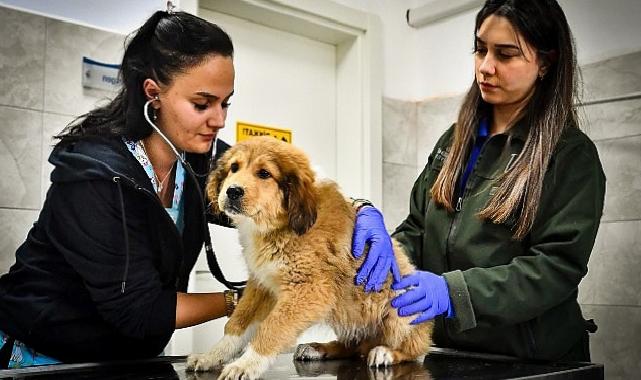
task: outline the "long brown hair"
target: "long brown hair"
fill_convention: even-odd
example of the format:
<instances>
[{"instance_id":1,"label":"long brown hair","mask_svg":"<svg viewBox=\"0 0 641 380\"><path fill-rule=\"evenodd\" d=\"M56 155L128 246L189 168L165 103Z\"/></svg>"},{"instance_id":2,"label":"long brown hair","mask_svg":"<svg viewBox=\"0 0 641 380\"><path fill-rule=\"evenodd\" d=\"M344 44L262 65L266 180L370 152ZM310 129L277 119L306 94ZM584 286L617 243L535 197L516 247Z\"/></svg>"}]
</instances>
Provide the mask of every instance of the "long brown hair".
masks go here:
<instances>
[{"instance_id":1,"label":"long brown hair","mask_svg":"<svg viewBox=\"0 0 641 380\"><path fill-rule=\"evenodd\" d=\"M578 73L573 39L565 15L556 0L488 0L476 16L474 41L476 50L476 34L485 19L491 15L504 16L511 24L535 50L548 69L546 75L537 81L533 94L517 119L521 120L529 126L528 136L521 152L508 171L497 180L498 189L478 215L499 225L513 218L516 222L513 228L513 239L522 240L532 228L537 212L545 173L556 145L564 129L568 126L578 126L574 102L578 97ZM431 196L437 204L452 212L457 180L464 167L476 128L482 118L491 115L492 106L483 100L476 81L474 80L464 100L459 113L451 149L431 190Z\"/></svg>"}]
</instances>

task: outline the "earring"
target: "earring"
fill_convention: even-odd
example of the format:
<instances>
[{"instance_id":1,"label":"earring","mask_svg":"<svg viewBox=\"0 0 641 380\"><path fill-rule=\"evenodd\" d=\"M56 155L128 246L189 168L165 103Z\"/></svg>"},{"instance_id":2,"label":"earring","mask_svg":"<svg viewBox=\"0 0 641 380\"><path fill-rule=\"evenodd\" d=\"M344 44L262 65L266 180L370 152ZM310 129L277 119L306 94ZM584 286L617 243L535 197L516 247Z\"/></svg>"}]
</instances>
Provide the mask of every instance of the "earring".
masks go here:
<instances>
[{"instance_id":1,"label":"earring","mask_svg":"<svg viewBox=\"0 0 641 380\"><path fill-rule=\"evenodd\" d=\"M544 73L539 73L538 77L539 81L542 81L544 77Z\"/></svg>"},{"instance_id":2,"label":"earring","mask_svg":"<svg viewBox=\"0 0 641 380\"><path fill-rule=\"evenodd\" d=\"M152 108L152 117L155 122L158 118L157 113L155 108ZM157 94L154 98L155 101L160 101L159 97Z\"/></svg>"}]
</instances>

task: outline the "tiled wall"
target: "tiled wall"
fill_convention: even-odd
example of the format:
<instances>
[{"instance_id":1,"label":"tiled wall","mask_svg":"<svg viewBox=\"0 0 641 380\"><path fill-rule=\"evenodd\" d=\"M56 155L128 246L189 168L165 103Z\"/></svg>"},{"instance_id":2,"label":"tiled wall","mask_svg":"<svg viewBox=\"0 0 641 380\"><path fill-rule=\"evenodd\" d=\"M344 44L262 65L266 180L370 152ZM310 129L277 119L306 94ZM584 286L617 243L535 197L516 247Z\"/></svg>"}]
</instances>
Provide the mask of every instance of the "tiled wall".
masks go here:
<instances>
[{"instance_id":1,"label":"tiled wall","mask_svg":"<svg viewBox=\"0 0 641 380\"><path fill-rule=\"evenodd\" d=\"M580 108L584 129L596 144L607 178L606 204L598 236L589 264L589 273L581 283L579 299L587 319L594 318L600 328L591 338L592 361L605 364L606 379L636 379L641 371L641 131L641 99L617 100L612 99L632 94L633 98L641 93L641 51L583 67L584 93L584 106ZM462 96L426 100L421 102L407 102L390 99L383 99L384 161L384 183L383 208L388 228L392 229L400 223L408 212L408 202L411 185L426 163L428 156L441 133L455 120ZM603 98L609 101L590 104ZM411 152L416 152L416 157L411 157Z\"/></svg>"},{"instance_id":2,"label":"tiled wall","mask_svg":"<svg viewBox=\"0 0 641 380\"><path fill-rule=\"evenodd\" d=\"M605 363L606 379L628 379L637 378L641 372L641 160L641 98L588 105L582 108L587 127L587 132L597 146L607 179L606 202L599 232L589 265L589 272L580 287L580 298L586 318L594 318L600 328L593 337L591 345L594 360ZM631 94L641 94L641 52L586 66L583 71L585 86L584 103L602 99L610 99Z\"/></svg>"},{"instance_id":3,"label":"tiled wall","mask_svg":"<svg viewBox=\"0 0 641 380\"><path fill-rule=\"evenodd\" d=\"M49 185L49 175L52 168L47 162L53 141L51 137L59 132L76 116L88 111L100 102L114 95L108 92L84 89L81 85L81 69L82 57L86 56L102 62L117 63L122 58L124 36L84 27L0 7L0 89L0 174L0 251L0 273L4 273L14 261L14 251L23 241L29 228L36 219L45 193Z\"/></svg>"}]
</instances>

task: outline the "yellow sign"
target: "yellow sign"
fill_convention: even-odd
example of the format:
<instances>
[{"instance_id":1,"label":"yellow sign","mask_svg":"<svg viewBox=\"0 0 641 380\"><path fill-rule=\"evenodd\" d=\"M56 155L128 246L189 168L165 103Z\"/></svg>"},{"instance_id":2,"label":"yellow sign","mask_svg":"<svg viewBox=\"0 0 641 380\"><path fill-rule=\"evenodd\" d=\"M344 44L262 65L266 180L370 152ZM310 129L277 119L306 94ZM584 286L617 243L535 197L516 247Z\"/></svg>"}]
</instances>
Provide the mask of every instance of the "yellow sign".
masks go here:
<instances>
[{"instance_id":1,"label":"yellow sign","mask_svg":"<svg viewBox=\"0 0 641 380\"><path fill-rule=\"evenodd\" d=\"M271 136L285 142L290 143L292 142L292 134L291 130L277 128L238 121L236 124L236 141L238 142L257 136Z\"/></svg>"}]
</instances>

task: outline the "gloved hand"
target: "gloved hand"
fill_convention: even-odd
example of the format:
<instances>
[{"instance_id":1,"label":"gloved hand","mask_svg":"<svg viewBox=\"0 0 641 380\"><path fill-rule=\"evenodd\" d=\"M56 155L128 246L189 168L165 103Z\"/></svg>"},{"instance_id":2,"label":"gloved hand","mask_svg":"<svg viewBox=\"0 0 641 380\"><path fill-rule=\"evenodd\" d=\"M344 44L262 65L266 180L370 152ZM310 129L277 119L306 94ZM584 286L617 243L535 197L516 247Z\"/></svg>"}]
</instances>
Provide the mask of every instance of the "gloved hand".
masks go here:
<instances>
[{"instance_id":1,"label":"gloved hand","mask_svg":"<svg viewBox=\"0 0 641 380\"><path fill-rule=\"evenodd\" d=\"M357 272L355 280L356 285L360 285L366 282L365 290L369 292L374 290L379 291L382 287L390 271L393 276L393 282L398 282L401 278L399 269L394 256L393 248L391 239L385 227L383 216L377 208L370 206L364 206L357 212L352 245L352 253L354 257L360 258L363 253L366 243L370 244L370 248L365 260Z\"/></svg>"},{"instance_id":2,"label":"gloved hand","mask_svg":"<svg viewBox=\"0 0 641 380\"><path fill-rule=\"evenodd\" d=\"M392 289L397 290L404 289L407 291L393 299L391 303L393 307L398 309L398 315L402 317L414 314L420 314L410 324L417 324L432 319L439 315L444 314L449 318L454 317L454 312L449 295L449 289L446 281L444 277L427 271L415 271L415 272L402 278L400 282L392 284Z\"/></svg>"}]
</instances>

